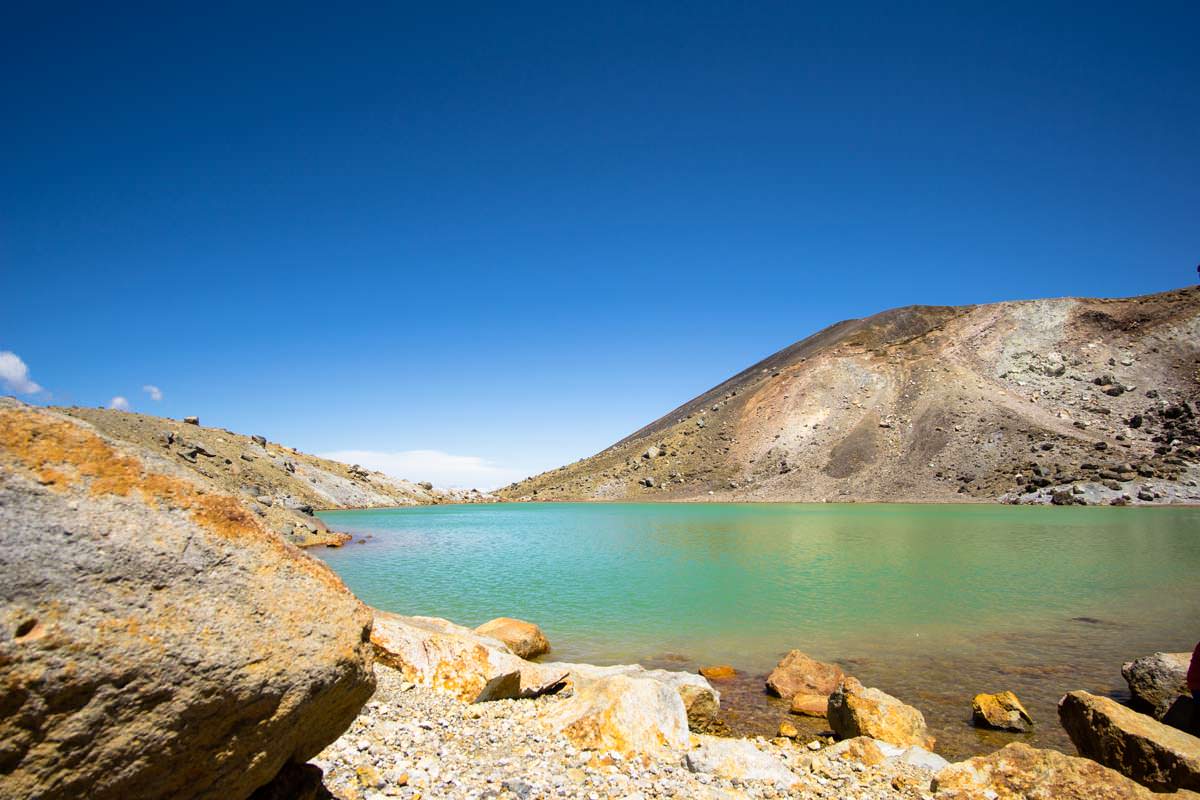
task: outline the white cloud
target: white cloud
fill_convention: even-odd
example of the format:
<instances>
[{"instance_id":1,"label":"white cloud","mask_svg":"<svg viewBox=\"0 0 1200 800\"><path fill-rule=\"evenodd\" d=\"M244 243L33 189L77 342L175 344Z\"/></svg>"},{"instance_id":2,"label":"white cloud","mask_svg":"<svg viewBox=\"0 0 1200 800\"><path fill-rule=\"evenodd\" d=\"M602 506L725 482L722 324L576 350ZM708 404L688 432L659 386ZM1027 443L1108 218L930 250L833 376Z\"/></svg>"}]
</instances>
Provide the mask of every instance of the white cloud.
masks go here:
<instances>
[{"instance_id":1,"label":"white cloud","mask_svg":"<svg viewBox=\"0 0 1200 800\"><path fill-rule=\"evenodd\" d=\"M345 450L320 454L326 458L349 464L357 464L372 470L377 470L393 477L415 481L429 481L440 487L477 488L487 490L498 488L527 476L528 472L498 465L478 456L455 455L435 450L417 450L390 452L359 450Z\"/></svg>"},{"instance_id":2,"label":"white cloud","mask_svg":"<svg viewBox=\"0 0 1200 800\"><path fill-rule=\"evenodd\" d=\"M10 391L21 394L32 394L42 391L42 387L30 379L28 367L21 358L11 351L0 351L0 382Z\"/></svg>"},{"instance_id":3,"label":"white cloud","mask_svg":"<svg viewBox=\"0 0 1200 800\"><path fill-rule=\"evenodd\" d=\"M161 401L163 397L162 392L159 387L147 384L142 387L143 391L148 394L153 401Z\"/></svg>"},{"instance_id":4,"label":"white cloud","mask_svg":"<svg viewBox=\"0 0 1200 800\"><path fill-rule=\"evenodd\" d=\"M126 411L130 411L130 403L124 396L114 396L110 402L109 407L111 409Z\"/></svg>"}]
</instances>

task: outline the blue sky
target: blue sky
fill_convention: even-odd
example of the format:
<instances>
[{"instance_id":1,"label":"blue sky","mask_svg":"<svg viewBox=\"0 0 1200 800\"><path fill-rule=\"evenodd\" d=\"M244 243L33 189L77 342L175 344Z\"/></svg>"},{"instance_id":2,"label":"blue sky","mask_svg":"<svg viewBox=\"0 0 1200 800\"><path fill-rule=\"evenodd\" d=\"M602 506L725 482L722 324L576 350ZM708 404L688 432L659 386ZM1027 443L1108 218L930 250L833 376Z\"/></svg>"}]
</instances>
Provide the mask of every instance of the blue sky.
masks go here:
<instances>
[{"instance_id":1,"label":"blue sky","mask_svg":"<svg viewBox=\"0 0 1200 800\"><path fill-rule=\"evenodd\" d=\"M25 5L8 10L0 41L0 352L5 390L32 402L105 405L122 396L132 409L260 433L312 452L360 451L410 478L489 486L589 455L765 355L835 321L910 303L953 304L1058 295L1125 296L1192 283L1200 253L1200 7L1196 3L1100 4L677 4L391 4L387 9L334 11L327 5Z\"/></svg>"}]
</instances>

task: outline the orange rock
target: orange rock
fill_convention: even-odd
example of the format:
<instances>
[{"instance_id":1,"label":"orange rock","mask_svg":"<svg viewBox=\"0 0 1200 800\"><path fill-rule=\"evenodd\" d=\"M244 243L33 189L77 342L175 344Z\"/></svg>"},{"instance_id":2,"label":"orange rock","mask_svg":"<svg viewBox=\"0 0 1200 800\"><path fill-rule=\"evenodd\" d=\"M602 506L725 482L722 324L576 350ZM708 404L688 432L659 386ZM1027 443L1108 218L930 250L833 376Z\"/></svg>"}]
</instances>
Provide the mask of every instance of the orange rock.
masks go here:
<instances>
[{"instance_id":1,"label":"orange rock","mask_svg":"<svg viewBox=\"0 0 1200 800\"><path fill-rule=\"evenodd\" d=\"M825 717L827 713L828 700L827 696L801 693L794 696L791 703L791 713L805 716L820 717Z\"/></svg>"},{"instance_id":2,"label":"orange rock","mask_svg":"<svg viewBox=\"0 0 1200 800\"><path fill-rule=\"evenodd\" d=\"M713 665L700 668L698 673L709 680L723 680L730 679L736 676L736 671L731 665Z\"/></svg>"}]
</instances>

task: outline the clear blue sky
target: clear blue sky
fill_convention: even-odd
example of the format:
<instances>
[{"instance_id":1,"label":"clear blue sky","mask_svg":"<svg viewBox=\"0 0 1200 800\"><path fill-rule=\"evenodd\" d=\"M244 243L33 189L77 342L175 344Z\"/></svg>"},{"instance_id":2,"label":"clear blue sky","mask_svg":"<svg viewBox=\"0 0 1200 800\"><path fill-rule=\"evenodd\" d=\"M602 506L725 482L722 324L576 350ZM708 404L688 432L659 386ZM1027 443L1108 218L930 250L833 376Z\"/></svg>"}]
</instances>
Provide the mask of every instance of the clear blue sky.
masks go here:
<instances>
[{"instance_id":1,"label":"clear blue sky","mask_svg":"<svg viewBox=\"0 0 1200 800\"><path fill-rule=\"evenodd\" d=\"M390 11L283 4L11 5L0 33L0 345L30 370L0 359L10 389L37 403L105 404L124 396L131 408L259 433L312 452L432 450L470 459L443 463L419 454L386 461L456 482L494 483L589 455L765 355L835 321L910 303L953 304L1058 295L1122 296L1169 289L1194 281L1200 233L1200 3L1145 4L680 4L676 3L390 4Z\"/></svg>"}]
</instances>

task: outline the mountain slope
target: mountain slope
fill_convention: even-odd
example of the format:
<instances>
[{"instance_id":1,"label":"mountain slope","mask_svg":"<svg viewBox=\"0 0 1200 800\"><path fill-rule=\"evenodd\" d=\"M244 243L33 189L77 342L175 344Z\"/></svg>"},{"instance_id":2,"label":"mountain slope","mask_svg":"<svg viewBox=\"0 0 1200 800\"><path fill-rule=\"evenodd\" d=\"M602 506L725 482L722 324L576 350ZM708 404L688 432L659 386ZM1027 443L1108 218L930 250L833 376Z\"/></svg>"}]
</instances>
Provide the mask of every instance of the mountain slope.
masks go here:
<instances>
[{"instance_id":1,"label":"mountain slope","mask_svg":"<svg viewBox=\"0 0 1200 800\"><path fill-rule=\"evenodd\" d=\"M350 538L347 534L332 532L312 513L314 509L358 508L491 501L496 499L475 490L442 489L393 478L379 473L306 454L265 439L160 417L106 409L66 407L45 410L84 421L103 435L145 451L155 458L165 458L195 473L211 491L241 496L267 525L298 546L340 545ZM20 401L0 397L0 407L21 407Z\"/></svg>"},{"instance_id":2,"label":"mountain slope","mask_svg":"<svg viewBox=\"0 0 1200 800\"><path fill-rule=\"evenodd\" d=\"M498 493L509 500L564 500L963 501L1051 502L1101 502L1200 501L1200 439L1194 413L1200 390L1200 288L1125 299L1052 299L957 307L906 307L836 324L776 353L644 427L597 455L506 487Z\"/></svg>"}]
</instances>

